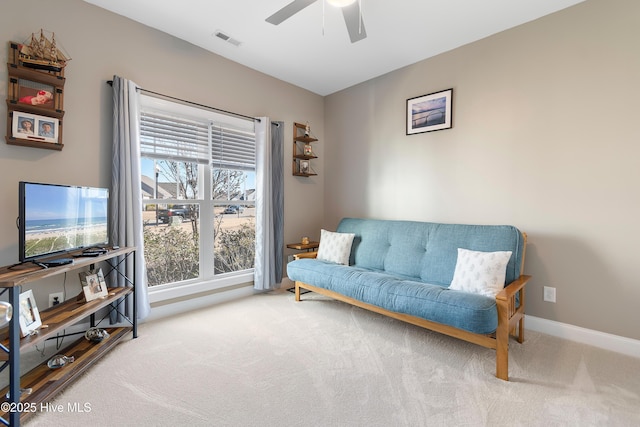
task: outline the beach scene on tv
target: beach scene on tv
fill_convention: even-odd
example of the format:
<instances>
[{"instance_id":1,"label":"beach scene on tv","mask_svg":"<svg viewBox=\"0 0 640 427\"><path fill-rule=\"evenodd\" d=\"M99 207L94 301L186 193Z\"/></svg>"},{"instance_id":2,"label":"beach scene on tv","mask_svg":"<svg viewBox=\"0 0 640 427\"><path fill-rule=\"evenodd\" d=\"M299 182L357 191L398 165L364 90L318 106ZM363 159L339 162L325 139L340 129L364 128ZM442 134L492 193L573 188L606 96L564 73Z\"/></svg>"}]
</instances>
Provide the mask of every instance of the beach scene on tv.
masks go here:
<instances>
[{"instance_id":1,"label":"beach scene on tv","mask_svg":"<svg viewBox=\"0 0 640 427\"><path fill-rule=\"evenodd\" d=\"M107 212L108 206L108 193L107 189L57 186L53 185L25 184L25 235L24 258L31 258L55 252L65 251L77 248L103 245L108 242Z\"/></svg>"}]
</instances>

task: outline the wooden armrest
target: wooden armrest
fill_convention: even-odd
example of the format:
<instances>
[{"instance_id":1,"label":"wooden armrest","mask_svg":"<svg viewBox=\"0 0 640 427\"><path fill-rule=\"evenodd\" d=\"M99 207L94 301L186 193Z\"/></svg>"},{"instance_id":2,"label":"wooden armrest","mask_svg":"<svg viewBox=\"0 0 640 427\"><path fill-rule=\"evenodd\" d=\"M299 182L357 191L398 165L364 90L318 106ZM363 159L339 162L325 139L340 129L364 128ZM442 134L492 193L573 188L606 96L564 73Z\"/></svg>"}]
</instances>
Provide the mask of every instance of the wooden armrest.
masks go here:
<instances>
[{"instance_id":1,"label":"wooden armrest","mask_svg":"<svg viewBox=\"0 0 640 427\"><path fill-rule=\"evenodd\" d=\"M304 258L316 258L317 254L317 251L312 251L314 252L306 252L295 254L293 255L294 259L295 260L296 260Z\"/></svg>"},{"instance_id":2,"label":"wooden armrest","mask_svg":"<svg viewBox=\"0 0 640 427\"><path fill-rule=\"evenodd\" d=\"M520 277L512 282L508 285L500 292L496 296L496 300L507 301L515 295L519 291L524 287L531 277L530 275L521 275Z\"/></svg>"}]
</instances>

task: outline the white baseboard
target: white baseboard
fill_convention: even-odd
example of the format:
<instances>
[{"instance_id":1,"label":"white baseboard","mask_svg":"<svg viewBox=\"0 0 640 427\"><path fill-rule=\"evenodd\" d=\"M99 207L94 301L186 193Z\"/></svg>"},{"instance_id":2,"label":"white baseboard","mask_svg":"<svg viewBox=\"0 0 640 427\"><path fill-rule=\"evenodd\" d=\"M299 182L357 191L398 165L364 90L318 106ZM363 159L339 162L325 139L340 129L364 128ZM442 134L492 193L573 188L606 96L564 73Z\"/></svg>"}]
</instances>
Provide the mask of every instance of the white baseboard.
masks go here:
<instances>
[{"instance_id":1,"label":"white baseboard","mask_svg":"<svg viewBox=\"0 0 640 427\"><path fill-rule=\"evenodd\" d=\"M526 330L531 330L597 347L635 357L640 358L640 340L633 339L584 328L568 324L532 316L525 315L525 340L526 338ZM151 313L144 321L149 321L181 313L232 300L249 296L255 293L252 286L245 286L215 293L188 300L152 307ZM288 288L283 281L283 289Z\"/></svg>"},{"instance_id":2,"label":"white baseboard","mask_svg":"<svg viewBox=\"0 0 640 427\"><path fill-rule=\"evenodd\" d=\"M525 340L527 329L543 333L561 338L586 344L612 351L635 357L640 358L640 340L633 339L588 329L568 324L527 315L525 317Z\"/></svg>"},{"instance_id":3,"label":"white baseboard","mask_svg":"<svg viewBox=\"0 0 640 427\"><path fill-rule=\"evenodd\" d=\"M143 322L151 321L170 316L186 312L195 310L209 306L245 297L255 294L253 286L243 286L228 290L224 290L195 298L177 301L159 305L152 304L152 308L150 314Z\"/></svg>"}]
</instances>

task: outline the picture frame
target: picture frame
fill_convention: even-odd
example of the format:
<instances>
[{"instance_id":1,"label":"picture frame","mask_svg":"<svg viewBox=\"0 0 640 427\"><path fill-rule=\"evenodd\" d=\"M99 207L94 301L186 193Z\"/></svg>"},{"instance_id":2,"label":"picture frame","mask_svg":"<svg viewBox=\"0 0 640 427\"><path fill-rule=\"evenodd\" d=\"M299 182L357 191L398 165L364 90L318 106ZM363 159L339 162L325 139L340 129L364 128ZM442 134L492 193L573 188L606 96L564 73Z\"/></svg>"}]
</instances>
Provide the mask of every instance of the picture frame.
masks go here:
<instances>
[{"instance_id":1,"label":"picture frame","mask_svg":"<svg viewBox=\"0 0 640 427\"><path fill-rule=\"evenodd\" d=\"M59 120L55 118L17 111L13 111L12 120L12 138L19 139L52 143L57 144L59 135Z\"/></svg>"},{"instance_id":2,"label":"picture frame","mask_svg":"<svg viewBox=\"0 0 640 427\"><path fill-rule=\"evenodd\" d=\"M54 110L56 106L55 98L60 95L59 94L54 86L26 79L14 79L17 86L15 91L16 97L15 102L20 105L36 106L42 108Z\"/></svg>"},{"instance_id":3,"label":"picture frame","mask_svg":"<svg viewBox=\"0 0 640 427\"><path fill-rule=\"evenodd\" d=\"M108 294L106 283L101 268L96 271L94 270L79 273L83 291L86 301L89 302L101 298L106 297Z\"/></svg>"},{"instance_id":4,"label":"picture frame","mask_svg":"<svg viewBox=\"0 0 640 427\"><path fill-rule=\"evenodd\" d=\"M310 166L310 162L307 160L301 160L299 165L301 174L309 174L311 171Z\"/></svg>"},{"instance_id":5,"label":"picture frame","mask_svg":"<svg viewBox=\"0 0 640 427\"><path fill-rule=\"evenodd\" d=\"M314 156L313 151L311 144L305 144L303 148L303 154L306 156Z\"/></svg>"},{"instance_id":6,"label":"picture frame","mask_svg":"<svg viewBox=\"0 0 640 427\"><path fill-rule=\"evenodd\" d=\"M33 77L29 74L25 76L23 72L18 75L9 75L8 86L7 101L9 105L30 112L47 114L50 112L57 117L64 114L63 107L63 82L49 78L45 78L41 79L37 76ZM9 73L12 74L12 68Z\"/></svg>"},{"instance_id":7,"label":"picture frame","mask_svg":"<svg viewBox=\"0 0 640 427\"><path fill-rule=\"evenodd\" d=\"M32 289L19 294L19 323L22 337L25 337L37 331L42 325L41 320L34 296Z\"/></svg>"},{"instance_id":8,"label":"picture frame","mask_svg":"<svg viewBox=\"0 0 640 427\"><path fill-rule=\"evenodd\" d=\"M409 135L434 131L448 129L452 128L453 88L441 91L408 99L407 98L406 113L406 134Z\"/></svg>"}]
</instances>

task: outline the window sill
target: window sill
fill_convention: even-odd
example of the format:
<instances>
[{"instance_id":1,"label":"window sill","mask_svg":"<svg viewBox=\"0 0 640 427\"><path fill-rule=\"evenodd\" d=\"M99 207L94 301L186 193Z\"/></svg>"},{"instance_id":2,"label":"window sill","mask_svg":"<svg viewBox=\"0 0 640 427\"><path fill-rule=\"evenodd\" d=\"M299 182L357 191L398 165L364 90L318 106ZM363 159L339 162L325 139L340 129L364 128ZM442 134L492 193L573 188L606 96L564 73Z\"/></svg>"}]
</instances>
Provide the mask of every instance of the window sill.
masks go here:
<instances>
[{"instance_id":1,"label":"window sill","mask_svg":"<svg viewBox=\"0 0 640 427\"><path fill-rule=\"evenodd\" d=\"M198 294L208 293L220 289L249 283L253 283L254 275L252 270L239 273L230 273L208 280L186 283L175 284L170 286L164 285L149 288L149 300L150 304L159 303L171 300L181 299L182 300L194 297Z\"/></svg>"}]
</instances>

